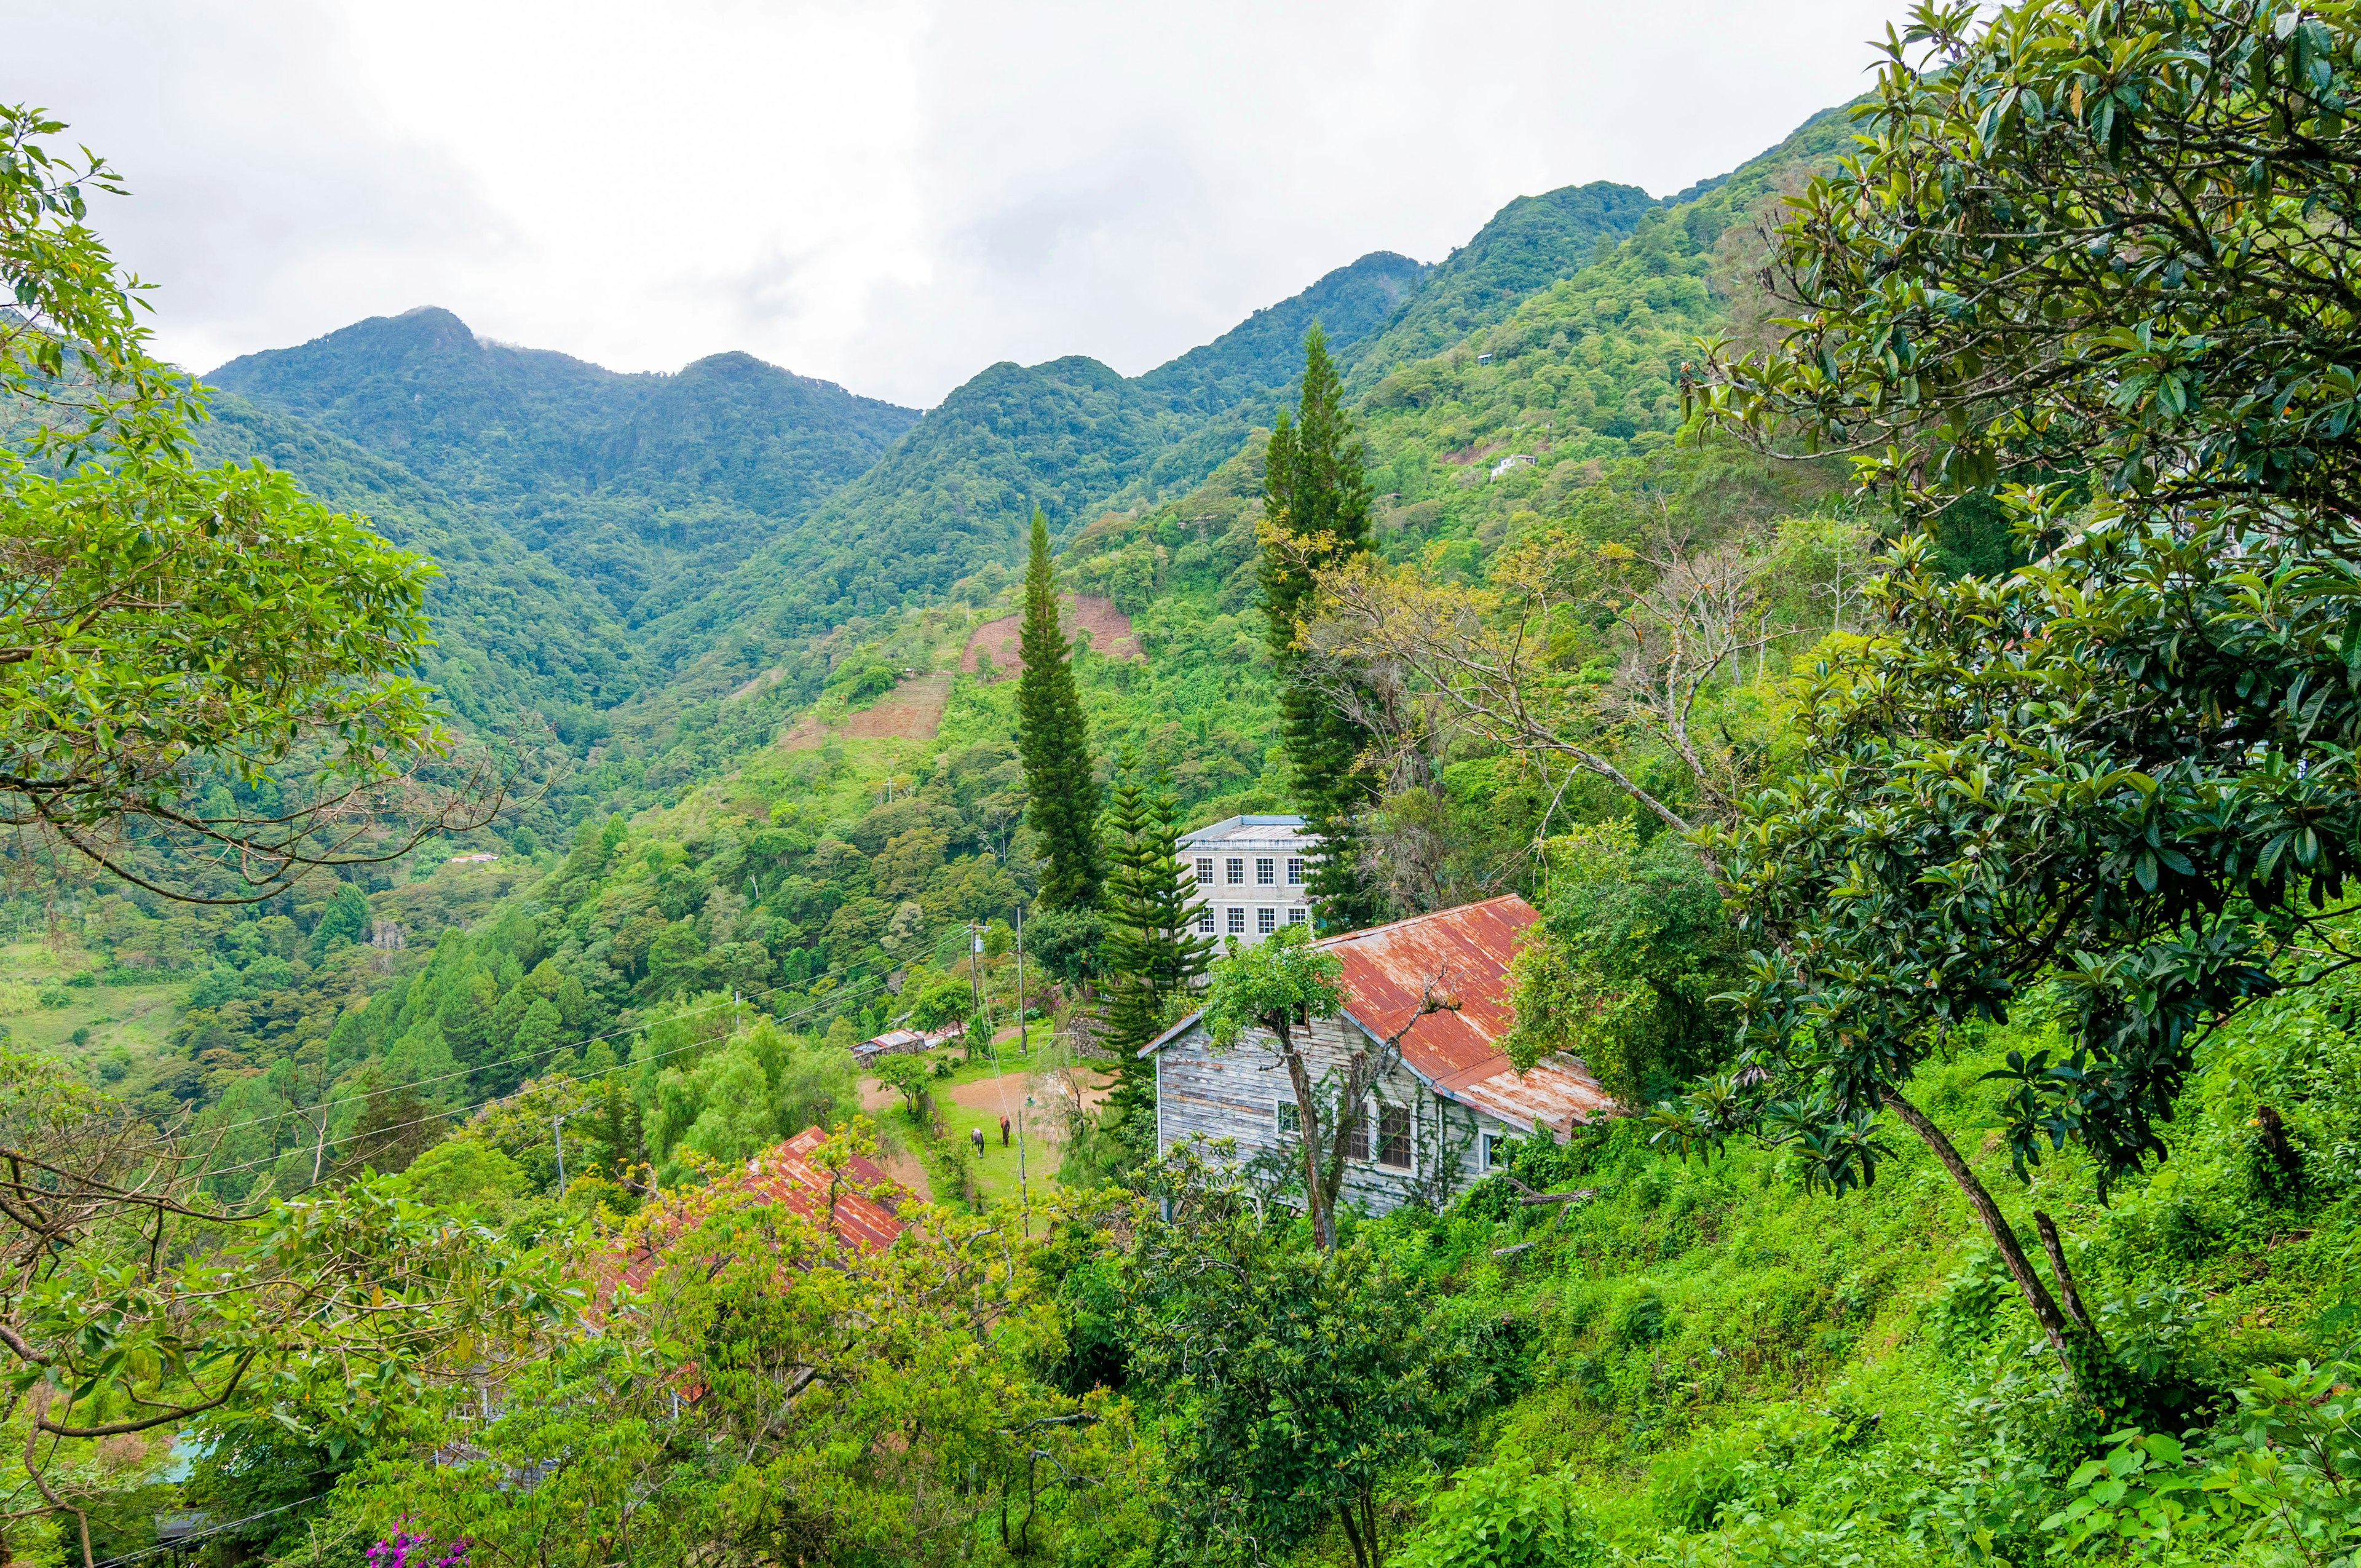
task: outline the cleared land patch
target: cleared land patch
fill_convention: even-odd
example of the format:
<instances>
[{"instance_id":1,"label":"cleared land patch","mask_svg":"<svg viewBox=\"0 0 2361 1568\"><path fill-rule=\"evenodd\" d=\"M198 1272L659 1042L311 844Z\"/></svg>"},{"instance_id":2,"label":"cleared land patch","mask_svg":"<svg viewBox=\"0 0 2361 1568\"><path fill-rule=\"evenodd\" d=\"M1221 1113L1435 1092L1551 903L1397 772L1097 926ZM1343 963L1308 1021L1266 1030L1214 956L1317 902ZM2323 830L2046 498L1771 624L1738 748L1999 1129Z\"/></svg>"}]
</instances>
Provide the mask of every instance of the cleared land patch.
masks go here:
<instances>
[{"instance_id":1,"label":"cleared land patch","mask_svg":"<svg viewBox=\"0 0 2361 1568\"><path fill-rule=\"evenodd\" d=\"M779 742L784 750L814 749L823 744L831 732L851 739L900 739L920 740L934 739L950 694L952 676L950 672L939 672L906 681L871 707L847 716L835 729L808 717L801 721Z\"/></svg>"},{"instance_id":2,"label":"cleared land patch","mask_svg":"<svg viewBox=\"0 0 2361 1568\"><path fill-rule=\"evenodd\" d=\"M1130 619L1115 609L1110 599L1099 597L1066 595L1062 599L1064 626L1070 637L1087 631L1093 650L1107 657L1136 660L1143 657L1132 631ZM961 656L961 670L972 674L979 669L979 654L987 652L997 673L1015 674L1023 668L1018 650L1022 616L1011 615L988 622L971 634Z\"/></svg>"}]
</instances>

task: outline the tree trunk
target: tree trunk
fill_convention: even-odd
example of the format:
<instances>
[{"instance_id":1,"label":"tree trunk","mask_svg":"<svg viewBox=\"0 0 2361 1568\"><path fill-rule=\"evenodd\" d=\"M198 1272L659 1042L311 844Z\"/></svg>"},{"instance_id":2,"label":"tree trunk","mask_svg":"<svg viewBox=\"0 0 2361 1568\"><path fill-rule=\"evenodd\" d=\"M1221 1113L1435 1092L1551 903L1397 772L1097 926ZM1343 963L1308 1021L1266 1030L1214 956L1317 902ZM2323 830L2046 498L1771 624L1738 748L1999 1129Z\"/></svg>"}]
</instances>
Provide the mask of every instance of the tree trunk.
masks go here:
<instances>
[{"instance_id":1,"label":"tree trunk","mask_svg":"<svg viewBox=\"0 0 2361 1568\"><path fill-rule=\"evenodd\" d=\"M1272 1025L1298 1108L1299 1131L1305 1168L1307 1209L1313 1225L1315 1245L1324 1253L1333 1253L1334 1245L1333 1213L1327 1203L1322 1170L1319 1108L1309 1069L1282 1018Z\"/></svg>"},{"instance_id":2,"label":"tree trunk","mask_svg":"<svg viewBox=\"0 0 2361 1568\"><path fill-rule=\"evenodd\" d=\"M1883 1091L1883 1100L1937 1157L1966 1197L2001 1254L2008 1270L2078 1390L2096 1403L2099 1391L2092 1387L2085 1357L2077 1354L2076 1338L2094 1339L2087 1323L2069 1320L2032 1266L2017 1235L1982 1183L1944 1133L1902 1094L1890 1089ZM2053 1250L2050 1256L2062 1282L2067 1279L2061 1250ZM2054 1245L2054 1229L2044 1221L2046 1245ZM2076 1320L2081 1319L2079 1299L2074 1299Z\"/></svg>"},{"instance_id":3,"label":"tree trunk","mask_svg":"<svg viewBox=\"0 0 2361 1568\"><path fill-rule=\"evenodd\" d=\"M1371 1552L1364 1541L1356 1522L1351 1501L1345 1501L1337 1505L1337 1513L1345 1533L1357 1568L1374 1568Z\"/></svg>"}]
</instances>

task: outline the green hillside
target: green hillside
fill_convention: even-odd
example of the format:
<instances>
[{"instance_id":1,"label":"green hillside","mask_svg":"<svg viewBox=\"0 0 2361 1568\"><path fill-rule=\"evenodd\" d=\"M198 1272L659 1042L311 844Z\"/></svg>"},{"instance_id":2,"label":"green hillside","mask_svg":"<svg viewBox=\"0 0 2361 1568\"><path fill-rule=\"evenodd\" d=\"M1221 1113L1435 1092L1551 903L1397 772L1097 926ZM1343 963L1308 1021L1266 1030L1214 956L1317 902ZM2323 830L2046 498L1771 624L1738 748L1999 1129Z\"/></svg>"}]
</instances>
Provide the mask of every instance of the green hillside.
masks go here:
<instances>
[{"instance_id":1,"label":"green hillside","mask_svg":"<svg viewBox=\"0 0 2361 1568\"><path fill-rule=\"evenodd\" d=\"M1501 209L1464 246L1437 266L1381 334L1356 354L1339 351L1353 385L1363 385L1406 361L1433 356L1509 313L1519 302L1590 261L1603 244L1624 238L1657 203L1636 187L1600 181L1516 199Z\"/></svg>"},{"instance_id":2,"label":"green hillside","mask_svg":"<svg viewBox=\"0 0 2361 1568\"><path fill-rule=\"evenodd\" d=\"M299 346L245 356L214 370L207 381L268 410L299 418L423 479L601 598L627 622L643 622L736 563L871 465L917 418L915 411L859 397L736 353L710 356L673 375L620 375L562 355L482 342L449 312L425 307L391 318L372 318Z\"/></svg>"},{"instance_id":3,"label":"green hillside","mask_svg":"<svg viewBox=\"0 0 2361 1568\"><path fill-rule=\"evenodd\" d=\"M1315 319L1345 345L1367 339L1415 289L1423 269L1400 256L1379 252L1337 270L1207 345L1134 379L1078 356L1034 367L997 364L955 389L870 470L834 496L804 524L752 557L703 599L675 613L653 633L665 661L677 663L727 634L737 656L708 662L699 689L731 686L766 663L774 648L856 614L873 616L944 594L982 566L1014 565L1020 526L1038 504L1062 534L1115 499L1173 493L1193 486L1233 453L1300 370L1302 334Z\"/></svg>"}]
</instances>

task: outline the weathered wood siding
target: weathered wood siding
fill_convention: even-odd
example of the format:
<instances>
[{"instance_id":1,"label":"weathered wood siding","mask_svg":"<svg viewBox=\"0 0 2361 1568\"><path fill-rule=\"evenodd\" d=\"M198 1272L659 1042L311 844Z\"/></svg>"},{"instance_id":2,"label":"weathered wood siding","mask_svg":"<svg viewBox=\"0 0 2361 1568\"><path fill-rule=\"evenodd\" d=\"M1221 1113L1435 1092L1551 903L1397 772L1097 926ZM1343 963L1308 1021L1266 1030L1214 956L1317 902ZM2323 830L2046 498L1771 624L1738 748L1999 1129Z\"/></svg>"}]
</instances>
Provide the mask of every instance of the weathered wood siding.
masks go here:
<instances>
[{"instance_id":1,"label":"weathered wood siding","mask_svg":"<svg viewBox=\"0 0 2361 1568\"><path fill-rule=\"evenodd\" d=\"M1157 1109L1159 1154L1197 1137L1233 1140L1240 1163L1269 1149L1301 1159L1295 1137L1278 1129L1278 1105L1294 1099L1288 1073L1271 1036L1261 1030L1249 1031L1227 1050L1215 1051L1202 1026L1193 1026L1161 1048L1157 1057ZM1489 1115L1435 1095L1406 1067L1399 1066L1373 1090L1376 1101L1411 1109L1412 1164L1408 1172L1369 1161L1349 1161L1344 1185L1344 1199L1378 1215L1403 1204L1421 1188L1433 1189L1437 1163L1447 1157L1455 1167L1453 1193L1479 1176L1481 1134L1509 1135L1513 1130ZM1342 1018L1313 1022L1303 1051L1315 1080L1341 1066L1367 1038ZM1373 1120L1368 1127L1372 1154L1377 1148L1377 1128Z\"/></svg>"}]
</instances>

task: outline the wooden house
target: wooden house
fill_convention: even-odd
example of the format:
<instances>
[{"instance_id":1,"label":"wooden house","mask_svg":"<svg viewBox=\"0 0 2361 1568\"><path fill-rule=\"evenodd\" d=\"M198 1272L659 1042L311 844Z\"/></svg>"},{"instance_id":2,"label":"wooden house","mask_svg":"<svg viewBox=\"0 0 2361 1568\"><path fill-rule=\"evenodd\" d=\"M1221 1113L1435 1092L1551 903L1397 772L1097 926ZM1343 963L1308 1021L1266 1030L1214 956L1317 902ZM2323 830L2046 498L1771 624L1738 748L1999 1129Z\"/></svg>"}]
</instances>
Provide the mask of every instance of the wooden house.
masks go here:
<instances>
[{"instance_id":1,"label":"wooden house","mask_svg":"<svg viewBox=\"0 0 2361 1568\"><path fill-rule=\"evenodd\" d=\"M1341 960L1344 1005L1338 1017L1311 1020L1305 1054L1315 1079L1335 1069L1356 1049L1374 1048L1416 1018L1401 1042L1401 1062L1376 1086L1360 1134L1346 1147L1345 1199L1378 1214L1414 1200L1444 1202L1459 1186L1494 1168L1500 1143L1539 1131L1557 1140L1615 1111L1613 1102L1578 1059L1554 1056L1519 1074L1499 1044L1514 1023L1508 968L1520 937L1539 916L1522 899L1510 895L1326 939L1317 944ZM1196 1014L1143 1049L1156 1063L1159 1153L1197 1137L1231 1140L1241 1162L1268 1151L1297 1157L1299 1116L1286 1069L1268 1031L1250 1030L1226 1049L1216 1049ZM1458 1010L1416 1016L1428 986L1458 999Z\"/></svg>"}]
</instances>

